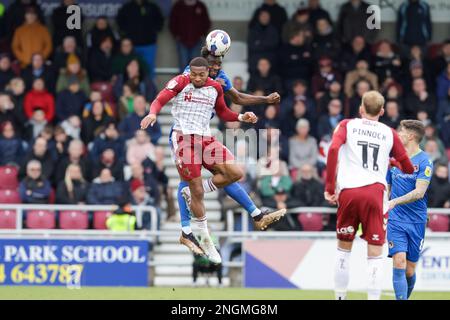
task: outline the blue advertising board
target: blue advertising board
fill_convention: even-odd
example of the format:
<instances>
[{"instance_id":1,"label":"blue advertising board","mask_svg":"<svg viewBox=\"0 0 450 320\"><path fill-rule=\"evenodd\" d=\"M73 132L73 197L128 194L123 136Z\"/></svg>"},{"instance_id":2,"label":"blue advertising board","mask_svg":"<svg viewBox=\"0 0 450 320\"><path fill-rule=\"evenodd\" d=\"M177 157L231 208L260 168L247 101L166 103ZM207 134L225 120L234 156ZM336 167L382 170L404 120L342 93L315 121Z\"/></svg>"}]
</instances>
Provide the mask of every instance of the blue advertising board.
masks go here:
<instances>
[{"instance_id":1,"label":"blue advertising board","mask_svg":"<svg viewBox=\"0 0 450 320\"><path fill-rule=\"evenodd\" d=\"M148 266L149 242L140 240L136 241L114 240L42 240L0 239L0 285L31 285L54 286L71 286L75 287L90 286L148 286Z\"/></svg>"}]
</instances>

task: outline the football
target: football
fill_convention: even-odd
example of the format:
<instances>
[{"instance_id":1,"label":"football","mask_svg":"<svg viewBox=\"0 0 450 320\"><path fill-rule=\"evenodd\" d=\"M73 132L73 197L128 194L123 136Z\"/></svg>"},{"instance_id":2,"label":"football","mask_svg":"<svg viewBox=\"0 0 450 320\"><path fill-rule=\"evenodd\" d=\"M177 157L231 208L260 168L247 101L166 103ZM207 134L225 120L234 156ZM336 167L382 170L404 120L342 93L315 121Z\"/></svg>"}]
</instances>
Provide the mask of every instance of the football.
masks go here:
<instances>
[{"instance_id":1,"label":"football","mask_svg":"<svg viewBox=\"0 0 450 320\"><path fill-rule=\"evenodd\" d=\"M231 39L227 33L225 31L221 30L212 30L207 36L206 41L206 45L211 54L215 56L222 56L226 54L230 48L231 44Z\"/></svg>"}]
</instances>

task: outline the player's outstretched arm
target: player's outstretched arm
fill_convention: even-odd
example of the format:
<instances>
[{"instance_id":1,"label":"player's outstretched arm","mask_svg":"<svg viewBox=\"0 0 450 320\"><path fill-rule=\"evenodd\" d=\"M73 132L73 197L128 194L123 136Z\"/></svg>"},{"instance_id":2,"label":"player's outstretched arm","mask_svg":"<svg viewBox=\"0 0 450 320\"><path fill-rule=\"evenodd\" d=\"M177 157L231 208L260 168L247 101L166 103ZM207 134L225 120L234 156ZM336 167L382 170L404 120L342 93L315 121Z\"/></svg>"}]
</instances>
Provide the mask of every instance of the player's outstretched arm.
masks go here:
<instances>
[{"instance_id":1,"label":"player's outstretched arm","mask_svg":"<svg viewBox=\"0 0 450 320\"><path fill-rule=\"evenodd\" d=\"M429 185L429 181L423 180L417 180L416 182L416 186L414 190L400 197L398 197L389 201L389 210L393 209L395 206L400 205L406 204L419 200L423 198L426 192Z\"/></svg>"},{"instance_id":2,"label":"player's outstretched arm","mask_svg":"<svg viewBox=\"0 0 450 320\"><path fill-rule=\"evenodd\" d=\"M280 103L281 97L277 92L272 93L267 96L258 96L247 94L240 92L234 88L232 88L225 93L230 99L233 103L244 106L250 105L267 104L276 104Z\"/></svg>"}]
</instances>

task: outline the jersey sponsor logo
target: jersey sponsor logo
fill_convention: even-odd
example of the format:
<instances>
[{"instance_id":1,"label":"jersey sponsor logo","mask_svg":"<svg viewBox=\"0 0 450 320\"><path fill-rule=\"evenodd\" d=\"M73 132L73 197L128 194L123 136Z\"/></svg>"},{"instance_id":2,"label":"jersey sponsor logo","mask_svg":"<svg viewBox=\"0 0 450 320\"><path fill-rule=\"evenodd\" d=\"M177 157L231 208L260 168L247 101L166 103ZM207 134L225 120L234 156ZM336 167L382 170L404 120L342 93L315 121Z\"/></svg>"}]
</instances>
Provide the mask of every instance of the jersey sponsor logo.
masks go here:
<instances>
[{"instance_id":1,"label":"jersey sponsor logo","mask_svg":"<svg viewBox=\"0 0 450 320\"><path fill-rule=\"evenodd\" d=\"M188 92L184 94L184 101L186 101L191 102L192 100L192 92Z\"/></svg>"},{"instance_id":2,"label":"jersey sponsor logo","mask_svg":"<svg viewBox=\"0 0 450 320\"><path fill-rule=\"evenodd\" d=\"M169 81L169 83L168 83L166 88L170 90L173 90L178 84L178 83L175 79L171 79L173 80Z\"/></svg>"},{"instance_id":3,"label":"jersey sponsor logo","mask_svg":"<svg viewBox=\"0 0 450 320\"><path fill-rule=\"evenodd\" d=\"M340 234L352 234L356 231L355 230L353 226L349 226L347 227L337 228L337 233Z\"/></svg>"},{"instance_id":4,"label":"jersey sponsor logo","mask_svg":"<svg viewBox=\"0 0 450 320\"><path fill-rule=\"evenodd\" d=\"M427 166L424 173L426 177L431 177L432 173L432 171L431 167Z\"/></svg>"}]
</instances>

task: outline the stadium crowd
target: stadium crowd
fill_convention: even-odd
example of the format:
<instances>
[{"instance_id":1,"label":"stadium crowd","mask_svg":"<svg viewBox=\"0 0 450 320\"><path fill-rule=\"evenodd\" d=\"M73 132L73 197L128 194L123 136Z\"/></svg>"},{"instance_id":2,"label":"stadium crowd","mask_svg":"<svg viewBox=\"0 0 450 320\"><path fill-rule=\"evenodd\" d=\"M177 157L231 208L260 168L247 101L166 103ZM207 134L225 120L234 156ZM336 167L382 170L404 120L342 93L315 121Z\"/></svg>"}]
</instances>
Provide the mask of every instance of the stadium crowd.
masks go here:
<instances>
[{"instance_id":1,"label":"stadium crowd","mask_svg":"<svg viewBox=\"0 0 450 320\"><path fill-rule=\"evenodd\" d=\"M115 24L100 16L89 30L69 30L66 26L66 7L77 2L73 0L64 0L46 22L41 9L35 0L15 0L0 17L0 170L17 170L20 183L16 189L21 203L94 204L113 204L129 202L160 207L163 200L167 201L168 217L175 217L173 193L164 170L164 152L160 145L161 127L157 124L144 131L140 130L140 124L157 92L154 81L156 44L165 19L157 5L146 0L130 0L119 9ZM245 87L241 76L232 80L236 90L264 96L277 90L282 96L281 105L253 106L248 108L259 116L258 129L267 129L264 139L279 142L265 157L246 161L244 180L240 181L261 205L274 208L306 206L326 206L323 196L326 154L333 131L341 119L358 116L361 96L370 89L380 90L386 98L386 111L381 121L395 129L404 118L420 119L426 126L426 136L421 147L433 157L436 166L429 198L429 206L450 208L449 156L450 152L450 40L437 44L431 43L432 31L429 5L422 1L406 0L398 10L396 41L377 40L377 31L366 28L368 3L352 0L341 5L338 20L334 22L318 0L309 0L307 6L300 8L289 19L285 9L274 0L266 0L254 13L249 25L247 42L249 80ZM180 0L172 7L168 25L176 43L180 70L199 52L211 24L206 6L198 0ZM285 230L303 228L299 219L279 228ZM221 123L220 129L241 129L241 123ZM11 202L9 190L1 190L0 202ZM223 198L223 209L235 208L235 204ZM245 155L245 143L241 143L235 156ZM239 112L243 107L229 102L229 108ZM327 228L334 230L333 222L323 221Z\"/></svg>"}]
</instances>

